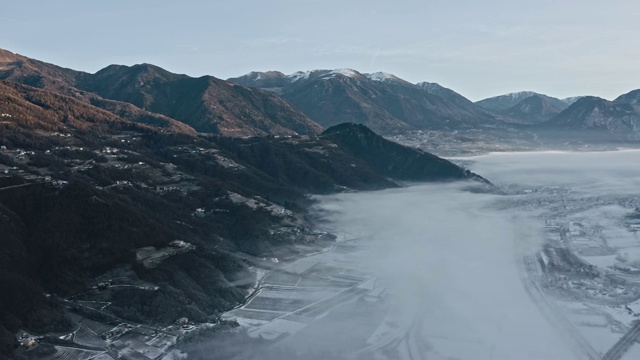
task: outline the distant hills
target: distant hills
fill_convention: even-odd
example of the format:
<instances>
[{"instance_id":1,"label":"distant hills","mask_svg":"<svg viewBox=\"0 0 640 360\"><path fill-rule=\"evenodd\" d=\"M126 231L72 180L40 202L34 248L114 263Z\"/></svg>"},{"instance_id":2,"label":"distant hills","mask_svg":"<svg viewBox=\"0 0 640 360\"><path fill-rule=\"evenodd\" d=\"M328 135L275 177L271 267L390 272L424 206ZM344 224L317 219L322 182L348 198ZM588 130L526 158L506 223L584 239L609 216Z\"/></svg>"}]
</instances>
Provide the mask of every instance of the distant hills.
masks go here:
<instances>
[{"instance_id":1,"label":"distant hills","mask_svg":"<svg viewBox=\"0 0 640 360\"><path fill-rule=\"evenodd\" d=\"M532 95L510 107L499 111L509 118L517 119L519 123L534 124L543 122L552 118L563 110L568 107L566 104L549 100L549 97L542 95Z\"/></svg>"},{"instance_id":2,"label":"distant hills","mask_svg":"<svg viewBox=\"0 0 640 360\"><path fill-rule=\"evenodd\" d=\"M621 100L611 101L596 97L588 96L581 98L566 109L548 121L540 124L543 128L552 129L577 130L600 130L622 135L637 133L640 122L640 116L632 105L634 96L624 97Z\"/></svg>"},{"instance_id":3,"label":"distant hills","mask_svg":"<svg viewBox=\"0 0 640 360\"><path fill-rule=\"evenodd\" d=\"M561 99L530 91L525 91L497 96L474 102L452 90L435 83L424 82L413 84L394 75L383 72L368 74L349 69L303 71L287 75L277 71L263 72L252 72L246 75L227 80L240 85L264 89L279 95L322 126L330 126L343 122L349 122L365 124L381 134L392 134L415 130L453 131L474 129L501 130L517 129L547 134L554 130L559 136L568 130L575 131L587 130L605 133L636 132L635 121L640 105L640 90L621 96L611 103L603 99L592 109L600 109L606 114L599 118L599 113L589 113L584 107L594 99L581 96ZM622 111L627 103L633 108L632 112Z\"/></svg>"},{"instance_id":4,"label":"distant hills","mask_svg":"<svg viewBox=\"0 0 640 360\"><path fill-rule=\"evenodd\" d=\"M365 124L380 133L395 133L409 130L424 129L454 130L463 128L493 126L502 123L500 117L474 104L460 95L437 84L422 83L412 84L391 74L381 73L364 74L350 69L317 70L286 75L280 72L253 72L240 77L227 80L240 85L261 88L278 94L319 124L326 127L345 122Z\"/></svg>"},{"instance_id":5,"label":"distant hills","mask_svg":"<svg viewBox=\"0 0 640 360\"><path fill-rule=\"evenodd\" d=\"M476 104L484 108L492 110L506 110L514 106L527 99L535 96L543 99L552 105L562 110L570 105L580 97L575 97L563 99L560 99L543 94L530 91L522 91L488 98L476 102Z\"/></svg>"},{"instance_id":6,"label":"distant hills","mask_svg":"<svg viewBox=\"0 0 640 360\"><path fill-rule=\"evenodd\" d=\"M493 97L477 101L476 104L486 109L499 113L516 122L524 124L537 124L549 120L567 108L581 97L576 97L561 99L530 91L522 91Z\"/></svg>"}]
</instances>

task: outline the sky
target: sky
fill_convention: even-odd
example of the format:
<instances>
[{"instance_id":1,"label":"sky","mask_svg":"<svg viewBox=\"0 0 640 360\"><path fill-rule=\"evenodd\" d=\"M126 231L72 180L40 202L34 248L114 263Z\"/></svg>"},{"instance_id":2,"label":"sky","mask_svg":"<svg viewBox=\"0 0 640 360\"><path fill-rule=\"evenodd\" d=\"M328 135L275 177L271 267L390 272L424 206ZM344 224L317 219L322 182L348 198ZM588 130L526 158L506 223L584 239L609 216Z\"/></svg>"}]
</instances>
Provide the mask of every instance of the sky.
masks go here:
<instances>
[{"instance_id":1,"label":"sky","mask_svg":"<svg viewBox=\"0 0 640 360\"><path fill-rule=\"evenodd\" d=\"M640 1L547 0L514 1L500 0L473 1L419 0L318 1L314 0L211 0L207 1L129 0L69 0L47 1L4 1L0 15L0 47L27 56L73 69L94 72L112 63L123 64L152 63L170 71L194 76L211 75L224 79L255 71L279 70L287 74L302 70L350 68L363 72L386 71L412 82L437 82L475 100L515 91L530 90L561 98L580 95L593 95L610 99L640 87L640 49L637 45L637 36L640 32Z\"/></svg>"}]
</instances>

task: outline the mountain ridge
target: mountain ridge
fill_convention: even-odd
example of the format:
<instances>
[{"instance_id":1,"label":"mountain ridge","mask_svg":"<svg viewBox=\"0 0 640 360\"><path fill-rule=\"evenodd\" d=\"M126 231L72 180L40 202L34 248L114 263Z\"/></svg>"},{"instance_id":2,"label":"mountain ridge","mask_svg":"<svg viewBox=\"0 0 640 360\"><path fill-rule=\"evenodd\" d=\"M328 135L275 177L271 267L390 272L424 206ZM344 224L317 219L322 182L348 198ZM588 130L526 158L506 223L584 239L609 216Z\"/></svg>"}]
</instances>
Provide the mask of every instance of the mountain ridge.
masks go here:
<instances>
[{"instance_id":1,"label":"mountain ridge","mask_svg":"<svg viewBox=\"0 0 640 360\"><path fill-rule=\"evenodd\" d=\"M141 64L132 66L111 65L93 74L68 69L25 57L5 50L0 50L0 78L60 93L102 106L106 109L118 112L139 112L139 117L157 122L180 122L199 131L216 132L236 136L261 135L283 135L320 133L322 128L290 105L271 93L239 87L211 76L195 78L180 74L175 74L151 64ZM139 110L130 107L135 105Z\"/></svg>"},{"instance_id":2,"label":"mountain ridge","mask_svg":"<svg viewBox=\"0 0 640 360\"><path fill-rule=\"evenodd\" d=\"M640 123L640 116L630 104L611 101L602 98L591 96L587 96L579 99L566 109L549 120L540 124L542 128L550 129L591 130L607 131L615 134L633 137L637 135L638 127Z\"/></svg>"},{"instance_id":3,"label":"mountain ridge","mask_svg":"<svg viewBox=\"0 0 640 360\"><path fill-rule=\"evenodd\" d=\"M491 126L502 122L500 118L478 107L462 96L441 86L439 94L424 84L413 84L388 73L380 72L368 74L349 69L337 69L335 70L315 70L295 73L288 75L275 71L262 73L252 72L246 75L227 80L241 85L268 89L280 95L322 126L328 127L343 122L362 123L381 133L391 133L419 129L457 129L461 128Z\"/></svg>"}]
</instances>

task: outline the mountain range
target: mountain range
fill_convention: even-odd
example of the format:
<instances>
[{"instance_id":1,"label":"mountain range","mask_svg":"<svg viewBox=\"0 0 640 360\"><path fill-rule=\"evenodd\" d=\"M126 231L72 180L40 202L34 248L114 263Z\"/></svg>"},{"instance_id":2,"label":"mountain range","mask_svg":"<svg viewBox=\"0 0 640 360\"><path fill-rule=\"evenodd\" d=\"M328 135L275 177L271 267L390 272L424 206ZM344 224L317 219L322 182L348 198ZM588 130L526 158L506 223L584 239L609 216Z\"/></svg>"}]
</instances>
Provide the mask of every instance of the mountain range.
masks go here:
<instances>
[{"instance_id":1,"label":"mountain range","mask_svg":"<svg viewBox=\"0 0 640 360\"><path fill-rule=\"evenodd\" d=\"M227 80L237 84L267 90L277 94L323 126L329 126L342 122L362 123L383 134L392 134L415 130L456 131L474 129L518 129L548 135L551 130L558 136L574 136L576 131L595 131L607 136L611 133L617 138L626 140L635 139L640 90L630 92L612 101L592 97L582 96L560 99L530 91L517 92L473 102L456 92L436 83L423 82L414 84L387 73L362 73L348 69L333 70L316 70L286 75L278 71L256 72ZM624 104L632 105L633 109L630 113Z\"/></svg>"},{"instance_id":2,"label":"mountain range","mask_svg":"<svg viewBox=\"0 0 640 360\"><path fill-rule=\"evenodd\" d=\"M286 75L278 71L254 72L225 81L211 76L193 77L173 73L148 63L130 66L111 65L93 74L64 68L0 49L0 79L14 82L66 95L120 117L173 131L208 133L233 136L317 134L324 128L346 122L364 124L380 134L398 134L415 130L431 130L449 132L464 130L520 129L525 131L546 133L551 129L557 132L592 130L602 133L636 131L635 118L639 111L638 90L622 95L613 101L588 97L577 97L561 99L529 91L507 94L473 102L456 92L436 83L424 82L413 84L394 75L382 72L368 74L349 69L305 71ZM603 109L620 107L628 103L634 110L630 113ZM590 114L589 109L606 112L606 117L594 122L598 114ZM601 126L605 120L609 125Z\"/></svg>"},{"instance_id":3,"label":"mountain range","mask_svg":"<svg viewBox=\"0 0 640 360\"><path fill-rule=\"evenodd\" d=\"M609 101L601 98L588 96L580 98L572 105L548 121L541 123L540 126L550 129L573 130L585 130L604 131L620 135L627 136L632 135L637 136L640 124L640 115L632 105L637 97L629 94L622 96L614 101Z\"/></svg>"},{"instance_id":4,"label":"mountain range","mask_svg":"<svg viewBox=\"0 0 640 360\"><path fill-rule=\"evenodd\" d=\"M385 134L420 129L454 130L464 128L494 126L501 123L500 117L479 107L453 91L435 84L424 83L412 84L393 75L384 73L363 74L347 68L337 70L317 70L286 75L280 72L253 72L241 77L228 79L228 81L241 85L269 90L279 95L321 125L326 127L345 122L366 124L375 131Z\"/></svg>"},{"instance_id":5,"label":"mountain range","mask_svg":"<svg viewBox=\"0 0 640 360\"><path fill-rule=\"evenodd\" d=\"M210 76L195 78L184 75L174 74L155 66L147 64L128 66L111 65L93 74L67 69L12 53L5 50L0 50L0 79L16 82L69 96L116 114L125 114L139 122L172 126L191 127L193 131L214 133L231 136L316 134L322 130L320 126L277 96L269 92L238 86Z\"/></svg>"}]
</instances>

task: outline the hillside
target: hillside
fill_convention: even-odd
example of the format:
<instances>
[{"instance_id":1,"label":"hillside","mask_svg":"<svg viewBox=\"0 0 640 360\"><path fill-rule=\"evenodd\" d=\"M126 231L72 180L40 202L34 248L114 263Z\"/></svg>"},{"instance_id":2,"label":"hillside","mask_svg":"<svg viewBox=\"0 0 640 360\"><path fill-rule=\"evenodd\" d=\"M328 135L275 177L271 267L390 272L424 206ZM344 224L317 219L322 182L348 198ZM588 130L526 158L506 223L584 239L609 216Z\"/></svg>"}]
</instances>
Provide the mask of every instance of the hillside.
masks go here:
<instances>
[{"instance_id":1,"label":"hillside","mask_svg":"<svg viewBox=\"0 0 640 360\"><path fill-rule=\"evenodd\" d=\"M223 134L229 136L278 135L310 134L319 133L323 129L284 101L270 93L234 85L210 76L196 78L175 74L149 64L130 66L112 65L94 74L76 71L32 59L0 49L0 80L8 80L66 95L102 108L119 116L125 115L134 121L170 128Z\"/></svg>"},{"instance_id":2,"label":"hillside","mask_svg":"<svg viewBox=\"0 0 640 360\"><path fill-rule=\"evenodd\" d=\"M524 100L533 96L536 96L543 99L552 106L563 110L570 105L571 100L569 99L563 100L543 94L538 93L531 91L521 91L492 97L475 102L476 105L489 110L503 111L513 107Z\"/></svg>"},{"instance_id":3,"label":"hillside","mask_svg":"<svg viewBox=\"0 0 640 360\"><path fill-rule=\"evenodd\" d=\"M111 66L99 71L81 84L82 88L107 98L131 103L143 109L162 114L181 121L201 132L220 133L228 136L313 134L322 131L320 127L277 96L267 92L234 85L210 76L195 78L174 74L152 65L144 64L130 67L124 66Z\"/></svg>"},{"instance_id":4,"label":"hillside","mask_svg":"<svg viewBox=\"0 0 640 360\"><path fill-rule=\"evenodd\" d=\"M528 124L536 124L550 119L561 112L565 108L564 105L559 107L557 102L551 101L546 97L536 95L532 95L513 106L502 111L504 115L521 123Z\"/></svg>"},{"instance_id":5,"label":"hillside","mask_svg":"<svg viewBox=\"0 0 640 360\"><path fill-rule=\"evenodd\" d=\"M596 97L583 97L574 103L569 107L548 121L540 124L541 127L547 129L570 130L591 130L611 133L626 136L636 134L640 121L640 116L630 104L608 101L604 99Z\"/></svg>"},{"instance_id":6,"label":"hillside","mask_svg":"<svg viewBox=\"0 0 640 360\"><path fill-rule=\"evenodd\" d=\"M619 96L612 102L619 104L626 104L631 105L635 112L640 113L640 88Z\"/></svg>"}]
</instances>

